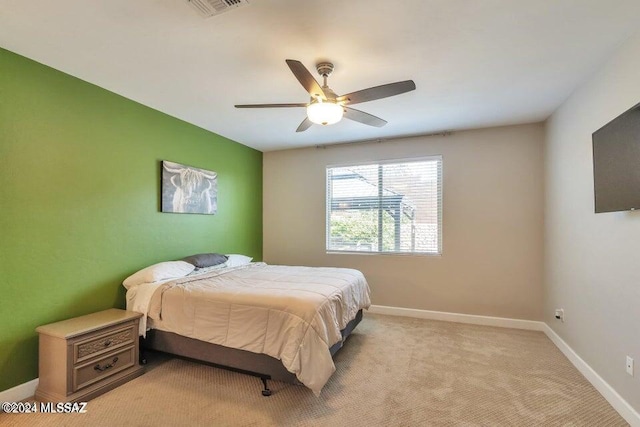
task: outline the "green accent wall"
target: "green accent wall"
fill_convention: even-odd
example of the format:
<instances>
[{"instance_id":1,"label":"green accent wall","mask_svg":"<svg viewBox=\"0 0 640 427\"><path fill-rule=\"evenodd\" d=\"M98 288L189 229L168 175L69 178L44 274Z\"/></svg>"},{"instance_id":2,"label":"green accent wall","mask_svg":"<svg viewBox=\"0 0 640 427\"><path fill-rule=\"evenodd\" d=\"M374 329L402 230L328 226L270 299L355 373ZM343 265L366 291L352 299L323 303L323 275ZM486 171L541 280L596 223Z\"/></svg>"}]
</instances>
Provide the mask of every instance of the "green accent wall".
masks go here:
<instances>
[{"instance_id":1,"label":"green accent wall","mask_svg":"<svg viewBox=\"0 0 640 427\"><path fill-rule=\"evenodd\" d=\"M113 307L123 308L125 291L121 283L128 275L150 264L204 252L243 253L260 260L262 256L262 153L0 48L0 391L38 377L38 342L35 328L40 325ZM162 159L216 171L218 175L218 211L216 215L160 213L160 180Z\"/></svg>"}]
</instances>

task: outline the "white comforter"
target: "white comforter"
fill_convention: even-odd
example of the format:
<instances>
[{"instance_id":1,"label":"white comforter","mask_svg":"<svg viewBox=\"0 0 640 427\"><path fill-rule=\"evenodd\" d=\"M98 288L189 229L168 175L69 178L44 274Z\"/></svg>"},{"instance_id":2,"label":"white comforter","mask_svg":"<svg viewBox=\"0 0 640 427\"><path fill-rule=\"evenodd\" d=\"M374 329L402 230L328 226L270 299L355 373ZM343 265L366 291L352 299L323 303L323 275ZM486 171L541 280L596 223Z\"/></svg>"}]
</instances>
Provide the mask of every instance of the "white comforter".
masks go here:
<instances>
[{"instance_id":1,"label":"white comforter","mask_svg":"<svg viewBox=\"0 0 640 427\"><path fill-rule=\"evenodd\" d=\"M153 322L154 328L221 345L269 355L276 358L306 386L317 395L335 370L329 347L341 340L341 331L360 309L368 308L370 304L369 288L362 273L354 269L277 266L255 263L247 266L217 270L197 276L191 276L159 284L141 285L127 295L128 308L146 314Z\"/></svg>"}]
</instances>

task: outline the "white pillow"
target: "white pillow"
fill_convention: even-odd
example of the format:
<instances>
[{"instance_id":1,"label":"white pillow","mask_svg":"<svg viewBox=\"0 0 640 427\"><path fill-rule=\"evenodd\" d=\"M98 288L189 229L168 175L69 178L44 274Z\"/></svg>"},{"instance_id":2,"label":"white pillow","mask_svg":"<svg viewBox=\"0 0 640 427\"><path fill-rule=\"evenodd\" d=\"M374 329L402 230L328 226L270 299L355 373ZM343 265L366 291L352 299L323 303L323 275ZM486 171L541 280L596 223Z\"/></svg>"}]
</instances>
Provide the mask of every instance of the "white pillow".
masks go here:
<instances>
[{"instance_id":1,"label":"white pillow","mask_svg":"<svg viewBox=\"0 0 640 427\"><path fill-rule=\"evenodd\" d=\"M245 265L249 264L252 260L254 258L246 256L237 254L227 254L228 258L227 262L224 264L228 267L236 267Z\"/></svg>"},{"instance_id":2,"label":"white pillow","mask_svg":"<svg viewBox=\"0 0 640 427\"><path fill-rule=\"evenodd\" d=\"M124 280L123 286L128 289L131 287L139 285L143 283L151 283L163 280L179 278L187 275L195 269L194 265L184 261L169 261L155 264L138 271Z\"/></svg>"}]
</instances>

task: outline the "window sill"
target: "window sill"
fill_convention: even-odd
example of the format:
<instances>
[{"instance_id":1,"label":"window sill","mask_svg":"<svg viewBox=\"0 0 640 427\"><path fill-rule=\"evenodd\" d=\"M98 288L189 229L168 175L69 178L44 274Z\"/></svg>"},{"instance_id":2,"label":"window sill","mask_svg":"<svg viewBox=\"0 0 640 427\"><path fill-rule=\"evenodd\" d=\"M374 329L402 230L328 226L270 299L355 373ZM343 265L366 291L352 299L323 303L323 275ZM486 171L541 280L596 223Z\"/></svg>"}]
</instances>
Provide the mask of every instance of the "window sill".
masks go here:
<instances>
[{"instance_id":1,"label":"window sill","mask_svg":"<svg viewBox=\"0 0 640 427\"><path fill-rule=\"evenodd\" d=\"M387 255L391 256L412 257L410 256L421 257L442 257L442 253L425 253L403 252L378 252L356 251L337 251L326 251L325 253L328 255L368 255L383 256Z\"/></svg>"}]
</instances>

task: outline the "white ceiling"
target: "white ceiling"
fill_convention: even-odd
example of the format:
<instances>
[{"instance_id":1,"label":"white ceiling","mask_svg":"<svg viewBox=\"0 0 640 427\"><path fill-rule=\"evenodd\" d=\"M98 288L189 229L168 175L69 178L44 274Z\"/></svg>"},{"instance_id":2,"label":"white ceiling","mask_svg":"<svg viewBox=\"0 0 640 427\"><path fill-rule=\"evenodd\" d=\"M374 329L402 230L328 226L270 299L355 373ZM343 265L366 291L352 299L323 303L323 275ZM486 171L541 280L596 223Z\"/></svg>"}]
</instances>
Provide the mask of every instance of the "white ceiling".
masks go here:
<instances>
[{"instance_id":1,"label":"white ceiling","mask_svg":"<svg viewBox=\"0 0 640 427\"><path fill-rule=\"evenodd\" d=\"M330 143L385 138L544 120L634 32L640 12L639 0L306 0L250 0L250 5L205 20L183 0L0 0L0 46L179 118L262 151ZM414 79L417 91L354 106L390 122L379 129L347 120L331 126L314 126L302 134L294 131L305 116L305 109L234 109L234 103L308 102L308 97L285 63L285 59L300 59L315 76L315 64L320 60L332 60L336 68L328 83L339 94L401 80Z\"/></svg>"}]
</instances>

